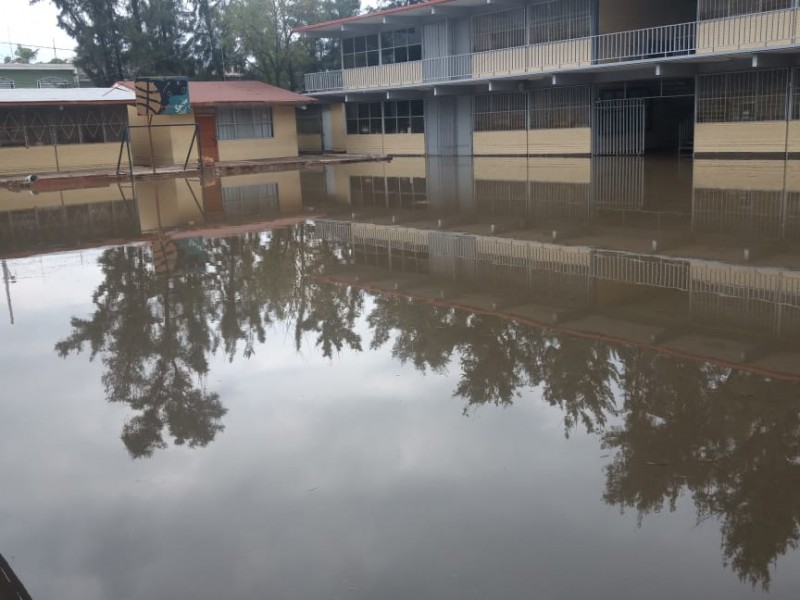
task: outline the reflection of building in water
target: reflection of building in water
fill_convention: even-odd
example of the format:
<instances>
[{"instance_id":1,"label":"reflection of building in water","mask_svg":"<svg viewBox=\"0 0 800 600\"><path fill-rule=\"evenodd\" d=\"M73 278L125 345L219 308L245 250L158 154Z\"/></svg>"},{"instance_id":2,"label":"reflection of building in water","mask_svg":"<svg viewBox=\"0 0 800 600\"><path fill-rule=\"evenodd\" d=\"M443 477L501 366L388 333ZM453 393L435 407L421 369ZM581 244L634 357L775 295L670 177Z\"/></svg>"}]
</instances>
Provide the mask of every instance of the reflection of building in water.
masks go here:
<instances>
[{"instance_id":1,"label":"reflection of building in water","mask_svg":"<svg viewBox=\"0 0 800 600\"><path fill-rule=\"evenodd\" d=\"M770 241L782 239L794 240L800 231L800 165L797 161L744 161L698 160L695 164L695 185L693 207L694 231L700 233L722 233L743 238Z\"/></svg>"},{"instance_id":2,"label":"reflection of building in water","mask_svg":"<svg viewBox=\"0 0 800 600\"><path fill-rule=\"evenodd\" d=\"M0 189L0 251L5 252L28 250L34 248L97 243L139 235L139 226L136 201L130 196L130 190L114 187L48 192L32 196L26 192L17 193Z\"/></svg>"},{"instance_id":3,"label":"reflection of building in water","mask_svg":"<svg viewBox=\"0 0 800 600\"><path fill-rule=\"evenodd\" d=\"M30 595L23 584L5 559L0 553L0 597L4 600L32 600Z\"/></svg>"},{"instance_id":4,"label":"reflection of building in water","mask_svg":"<svg viewBox=\"0 0 800 600\"><path fill-rule=\"evenodd\" d=\"M434 281L424 284L413 279L410 287L456 286L453 302L461 305L465 294L487 294L496 298L489 306L505 305L510 313L537 315L535 322L556 322L568 328L646 343L659 343L669 350L704 355L731 363L747 363L754 354L752 343L736 342L740 335L755 335L762 339L782 340L798 352L797 343L800 338L800 271L716 263L700 259L638 253L520 239L506 235L485 235L411 226L322 220L316 222L318 235L327 240L343 242L352 248L356 266L386 268L395 275L375 274L377 281L407 276L431 275ZM720 348L714 348L712 329L725 333ZM691 330L708 332L696 340L686 332Z\"/></svg>"}]
</instances>

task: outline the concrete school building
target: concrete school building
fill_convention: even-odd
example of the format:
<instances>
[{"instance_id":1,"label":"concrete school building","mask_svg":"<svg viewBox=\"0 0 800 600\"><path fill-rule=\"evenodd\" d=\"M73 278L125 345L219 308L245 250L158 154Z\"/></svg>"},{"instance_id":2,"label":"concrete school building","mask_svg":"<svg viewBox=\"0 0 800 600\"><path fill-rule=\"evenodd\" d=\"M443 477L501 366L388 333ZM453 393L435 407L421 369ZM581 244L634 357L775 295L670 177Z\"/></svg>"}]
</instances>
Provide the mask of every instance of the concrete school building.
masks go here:
<instances>
[{"instance_id":1,"label":"concrete school building","mask_svg":"<svg viewBox=\"0 0 800 600\"><path fill-rule=\"evenodd\" d=\"M134 94L126 89L104 88L38 88L30 89L17 88L13 89L0 89L0 175L56 172L115 166L127 123L127 106L134 101Z\"/></svg>"},{"instance_id":2,"label":"concrete school building","mask_svg":"<svg viewBox=\"0 0 800 600\"><path fill-rule=\"evenodd\" d=\"M251 160L297 156L299 152L295 109L317 103L315 99L257 81L222 81L208 82L190 81L189 96L192 112L187 115L157 115L152 120L152 132L154 153L153 160L156 166L183 165L190 151L196 125L197 135L190 160L200 157L207 162ZM149 135L146 126L148 118L138 115L132 102L127 111L128 120L131 126L131 145L133 164L147 166L151 164ZM127 81L118 85L134 91L134 82Z\"/></svg>"},{"instance_id":3,"label":"concrete school building","mask_svg":"<svg viewBox=\"0 0 800 600\"><path fill-rule=\"evenodd\" d=\"M800 5L796 0L436 0L298 28L299 35L341 40L341 69L306 75L306 92L322 101L322 149L416 155L543 155L600 156L641 155L659 152L705 156L753 155L778 157L800 153Z\"/></svg>"}]
</instances>

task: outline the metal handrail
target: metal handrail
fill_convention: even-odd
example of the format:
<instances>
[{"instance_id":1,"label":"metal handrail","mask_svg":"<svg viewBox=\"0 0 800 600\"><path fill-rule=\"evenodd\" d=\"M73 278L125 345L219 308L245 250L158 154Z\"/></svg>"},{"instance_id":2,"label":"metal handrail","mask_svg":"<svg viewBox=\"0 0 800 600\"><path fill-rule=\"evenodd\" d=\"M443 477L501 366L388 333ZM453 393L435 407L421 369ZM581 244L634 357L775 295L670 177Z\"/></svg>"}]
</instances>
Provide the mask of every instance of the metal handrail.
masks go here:
<instances>
[{"instance_id":1,"label":"metal handrail","mask_svg":"<svg viewBox=\"0 0 800 600\"><path fill-rule=\"evenodd\" d=\"M339 71L306 74L306 91L313 92L413 85L417 83L439 83L513 75L557 72L566 68L577 69L606 64L637 62L697 54L711 54L741 50L794 45L799 43L797 25L800 8L793 8L603 34L586 37L493 50L425 59L406 64L415 66L422 62L422 80L404 78L381 87L376 82L387 79L379 72L397 68L397 64L373 67L375 74L369 81L360 76L350 80Z\"/></svg>"}]
</instances>

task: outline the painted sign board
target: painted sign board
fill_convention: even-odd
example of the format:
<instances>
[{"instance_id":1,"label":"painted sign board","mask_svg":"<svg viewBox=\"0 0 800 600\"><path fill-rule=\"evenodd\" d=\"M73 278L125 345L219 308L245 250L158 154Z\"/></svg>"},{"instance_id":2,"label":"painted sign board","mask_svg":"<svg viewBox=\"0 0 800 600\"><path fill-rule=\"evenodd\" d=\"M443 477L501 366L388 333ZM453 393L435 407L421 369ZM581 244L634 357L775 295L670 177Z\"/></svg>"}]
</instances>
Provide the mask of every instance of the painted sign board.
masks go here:
<instances>
[{"instance_id":1,"label":"painted sign board","mask_svg":"<svg viewBox=\"0 0 800 600\"><path fill-rule=\"evenodd\" d=\"M140 77L135 80L137 114L141 116L168 115L181 115L190 114L189 87L187 77Z\"/></svg>"}]
</instances>

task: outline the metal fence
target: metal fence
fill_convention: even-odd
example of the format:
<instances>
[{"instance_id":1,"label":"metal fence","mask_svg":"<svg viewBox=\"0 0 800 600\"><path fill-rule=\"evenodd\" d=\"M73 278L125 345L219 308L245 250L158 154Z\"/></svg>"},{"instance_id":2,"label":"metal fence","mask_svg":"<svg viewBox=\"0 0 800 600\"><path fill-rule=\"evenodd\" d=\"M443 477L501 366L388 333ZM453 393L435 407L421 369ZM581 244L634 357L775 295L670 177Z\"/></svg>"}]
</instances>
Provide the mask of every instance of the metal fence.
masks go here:
<instances>
[{"instance_id":1,"label":"metal fence","mask_svg":"<svg viewBox=\"0 0 800 600\"><path fill-rule=\"evenodd\" d=\"M690 265L688 261L676 260L660 257L607 250L596 250L592 255L592 275L598 279L622 283L689 291Z\"/></svg>"}]
</instances>

